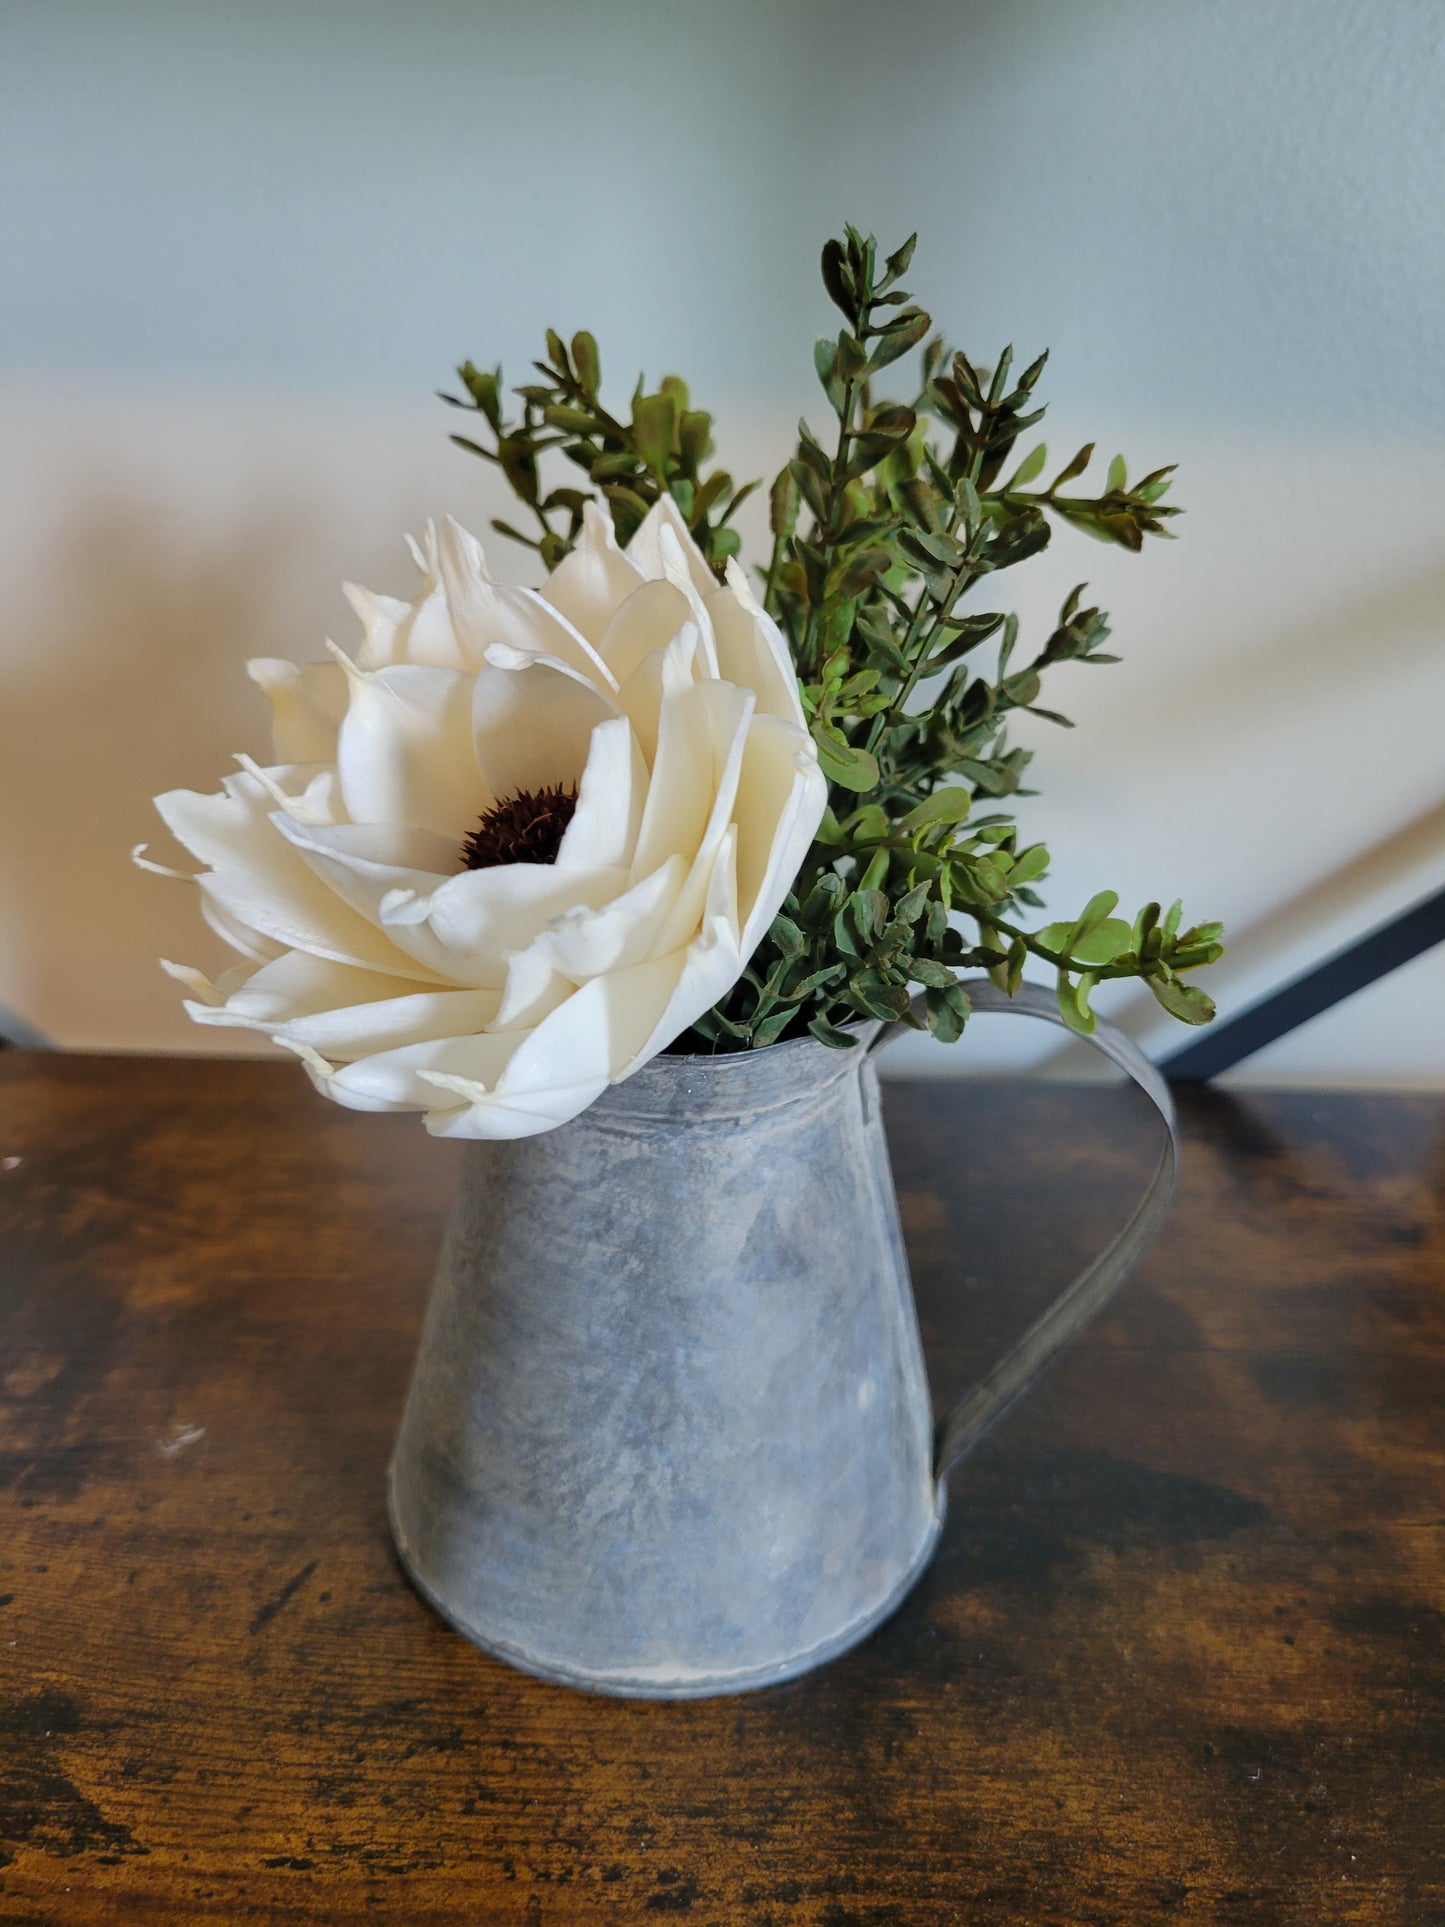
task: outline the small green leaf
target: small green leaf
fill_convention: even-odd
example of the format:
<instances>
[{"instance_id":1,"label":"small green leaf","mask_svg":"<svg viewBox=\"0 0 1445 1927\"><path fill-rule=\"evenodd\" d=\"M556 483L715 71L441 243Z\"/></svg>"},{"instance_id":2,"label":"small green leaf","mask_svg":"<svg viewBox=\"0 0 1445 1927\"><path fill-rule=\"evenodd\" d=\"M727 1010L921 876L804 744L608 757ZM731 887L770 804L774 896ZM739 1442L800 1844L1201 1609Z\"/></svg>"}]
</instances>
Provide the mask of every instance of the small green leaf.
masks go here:
<instances>
[{"instance_id":1,"label":"small green leaf","mask_svg":"<svg viewBox=\"0 0 1445 1927\"><path fill-rule=\"evenodd\" d=\"M824 968L811 972L799 982L792 985L788 993L790 1001L798 1002L810 996L820 988L837 983L845 974L845 967L841 961L835 961Z\"/></svg>"},{"instance_id":2,"label":"small green leaf","mask_svg":"<svg viewBox=\"0 0 1445 1927\"><path fill-rule=\"evenodd\" d=\"M1095 444L1090 443L1083 446L1055 478L1051 486L1055 490L1067 482L1075 479L1086 470L1094 454Z\"/></svg>"},{"instance_id":3,"label":"small green leaf","mask_svg":"<svg viewBox=\"0 0 1445 1927\"><path fill-rule=\"evenodd\" d=\"M861 973L849 981L849 992L866 1013L886 1021L904 1017L908 1014L911 1002L910 994L904 986L883 983L871 974Z\"/></svg>"},{"instance_id":4,"label":"small green leaf","mask_svg":"<svg viewBox=\"0 0 1445 1927\"><path fill-rule=\"evenodd\" d=\"M770 532L780 541L788 539L793 533L796 526L800 504L800 496L796 479L790 468L783 468L772 483L769 499L770 519Z\"/></svg>"},{"instance_id":5,"label":"small green leaf","mask_svg":"<svg viewBox=\"0 0 1445 1927\"><path fill-rule=\"evenodd\" d=\"M515 494L524 502L532 504L538 500L538 487L536 457L528 441L520 435L504 435L499 441L497 455L507 479Z\"/></svg>"},{"instance_id":6,"label":"small green leaf","mask_svg":"<svg viewBox=\"0 0 1445 1927\"><path fill-rule=\"evenodd\" d=\"M947 990L930 988L925 991L925 1021L928 1029L938 1040L947 1043L955 1042L962 1034L972 1009L966 992L956 984Z\"/></svg>"},{"instance_id":7,"label":"small green leaf","mask_svg":"<svg viewBox=\"0 0 1445 1927\"><path fill-rule=\"evenodd\" d=\"M810 892L799 913L805 926L815 933L821 932L833 916L846 890L845 884L835 873L829 872L822 877Z\"/></svg>"},{"instance_id":8,"label":"small green leaf","mask_svg":"<svg viewBox=\"0 0 1445 1927\"><path fill-rule=\"evenodd\" d=\"M956 981L955 974L942 964L927 958L914 958L911 965L912 979L927 987L945 989L951 987Z\"/></svg>"},{"instance_id":9,"label":"small green leaf","mask_svg":"<svg viewBox=\"0 0 1445 1927\"><path fill-rule=\"evenodd\" d=\"M1057 989L1057 1002L1061 1017L1069 1029L1082 1036L1092 1035L1096 1027L1096 1018L1088 1006L1088 996L1096 981L1091 973L1084 973L1076 982L1065 973L1060 972Z\"/></svg>"},{"instance_id":10,"label":"small green leaf","mask_svg":"<svg viewBox=\"0 0 1445 1927\"><path fill-rule=\"evenodd\" d=\"M484 415L495 432L501 433L500 394L501 369L492 372L479 370L468 360L457 371L473 402Z\"/></svg>"},{"instance_id":11,"label":"small green leaf","mask_svg":"<svg viewBox=\"0 0 1445 1927\"><path fill-rule=\"evenodd\" d=\"M955 490L955 500L966 531L970 539L980 526L982 518L982 507L978 493L971 479L965 475L958 480Z\"/></svg>"},{"instance_id":12,"label":"small green leaf","mask_svg":"<svg viewBox=\"0 0 1445 1927\"><path fill-rule=\"evenodd\" d=\"M918 237L915 232L893 253L885 258L886 282L892 283L906 272L913 256Z\"/></svg>"},{"instance_id":13,"label":"small green leaf","mask_svg":"<svg viewBox=\"0 0 1445 1927\"><path fill-rule=\"evenodd\" d=\"M1191 1025L1202 1025L1211 1021L1215 1015L1215 1004L1206 994L1195 987L1179 981L1151 977L1147 980L1151 991L1161 1006L1171 1015Z\"/></svg>"},{"instance_id":14,"label":"small green leaf","mask_svg":"<svg viewBox=\"0 0 1445 1927\"><path fill-rule=\"evenodd\" d=\"M1073 935L1076 940L1112 913L1118 902L1117 892L1105 890L1097 893L1090 899L1073 926Z\"/></svg>"},{"instance_id":15,"label":"small green leaf","mask_svg":"<svg viewBox=\"0 0 1445 1927\"><path fill-rule=\"evenodd\" d=\"M636 491L622 484L605 484L602 491L611 506L618 539L623 542L630 540L648 512L648 505Z\"/></svg>"},{"instance_id":16,"label":"small green leaf","mask_svg":"<svg viewBox=\"0 0 1445 1927\"><path fill-rule=\"evenodd\" d=\"M1001 684L1004 680L1007 666L1017 642L1019 630L1019 617L1015 614L1011 613L1005 618L999 652L997 675Z\"/></svg>"},{"instance_id":17,"label":"small green leaf","mask_svg":"<svg viewBox=\"0 0 1445 1927\"><path fill-rule=\"evenodd\" d=\"M1054 922L1035 932L1035 941L1054 954L1061 955L1065 954L1068 941L1074 930L1074 925L1066 922Z\"/></svg>"},{"instance_id":18,"label":"small green leaf","mask_svg":"<svg viewBox=\"0 0 1445 1927\"><path fill-rule=\"evenodd\" d=\"M850 744L837 730L826 724L815 722L813 733L818 750L820 765L829 780L855 793L865 793L877 787L879 779L879 767L873 754L860 746Z\"/></svg>"},{"instance_id":19,"label":"small green leaf","mask_svg":"<svg viewBox=\"0 0 1445 1927\"><path fill-rule=\"evenodd\" d=\"M905 441L914 430L917 418L913 409L900 404L886 404L871 410L867 420L867 431L871 434L887 438L892 441Z\"/></svg>"},{"instance_id":20,"label":"small green leaf","mask_svg":"<svg viewBox=\"0 0 1445 1927\"><path fill-rule=\"evenodd\" d=\"M1015 995L1022 980L1023 971L1028 952L1025 944L1022 938L1015 938L1011 943L1006 963L1003 967L1005 974L1004 988L1010 996Z\"/></svg>"},{"instance_id":21,"label":"small green leaf","mask_svg":"<svg viewBox=\"0 0 1445 1927\"><path fill-rule=\"evenodd\" d=\"M827 515L827 505L819 477L809 465L800 459L794 459L789 465L789 471L795 485L817 522L824 523Z\"/></svg>"},{"instance_id":22,"label":"small green leaf","mask_svg":"<svg viewBox=\"0 0 1445 1927\"><path fill-rule=\"evenodd\" d=\"M561 404L551 404L543 409L543 418L547 425L563 429L570 434L588 435L592 433L596 425L590 413L574 406Z\"/></svg>"},{"instance_id":23,"label":"small green leaf","mask_svg":"<svg viewBox=\"0 0 1445 1927\"><path fill-rule=\"evenodd\" d=\"M1137 955L1142 955L1145 945L1150 933L1156 926L1160 915L1160 905L1155 901L1142 907L1135 920L1131 933L1131 947Z\"/></svg>"},{"instance_id":24,"label":"small green leaf","mask_svg":"<svg viewBox=\"0 0 1445 1927\"><path fill-rule=\"evenodd\" d=\"M1108 918L1094 926L1071 945L1070 955L1079 962L1092 965L1107 964L1130 948L1131 926L1122 919Z\"/></svg>"},{"instance_id":25,"label":"small green leaf","mask_svg":"<svg viewBox=\"0 0 1445 1927\"><path fill-rule=\"evenodd\" d=\"M904 816L899 825L900 832L911 835L931 824L956 824L966 819L972 804L972 794L967 788L955 785L938 789Z\"/></svg>"},{"instance_id":26,"label":"small green leaf","mask_svg":"<svg viewBox=\"0 0 1445 1927\"><path fill-rule=\"evenodd\" d=\"M781 915L774 919L769 931L769 939L784 958L791 959L804 955L808 948L806 939L800 928L787 917Z\"/></svg>"},{"instance_id":27,"label":"small green leaf","mask_svg":"<svg viewBox=\"0 0 1445 1927\"><path fill-rule=\"evenodd\" d=\"M660 480L664 478L677 429L678 409L676 399L670 393L638 397L633 404L633 429L639 455Z\"/></svg>"},{"instance_id":28,"label":"small green leaf","mask_svg":"<svg viewBox=\"0 0 1445 1927\"><path fill-rule=\"evenodd\" d=\"M866 892L879 891L887 879L890 867L891 853L886 849L878 849L874 854L867 866L860 881L860 889Z\"/></svg>"},{"instance_id":29,"label":"small green leaf","mask_svg":"<svg viewBox=\"0 0 1445 1927\"><path fill-rule=\"evenodd\" d=\"M1047 446L1041 443L1034 448L1023 460L1011 479L1005 486L1005 492L1022 489L1041 474L1047 462Z\"/></svg>"},{"instance_id":30,"label":"small green leaf","mask_svg":"<svg viewBox=\"0 0 1445 1927\"><path fill-rule=\"evenodd\" d=\"M1127 485L1127 473L1125 459L1122 455L1116 455L1110 463L1106 480L1106 493L1123 492Z\"/></svg>"},{"instance_id":31,"label":"small green leaf","mask_svg":"<svg viewBox=\"0 0 1445 1927\"><path fill-rule=\"evenodd\" d=\"M821 264L823 281L830 299L852 321L855 305L853 290L849 282L843 245L836 239L830 239L822 249Z\"/></svg>"},{"instance_id":32,"label":"small green leaf","mask_svg":"<svg viewBox=\"0 0 1445 1927\"><path fill-rule=\"evenodd\" d=\"M753 1048L760 1048L772 1044L795 1018L797 1013L793 1007L785 1005L764 1019L755 1027L750 1041Z\"/></svg>"},{"instance_id":33,"label":"small green leaf","mask_svg":"<svg viewBox=\"0 0 1445 1927\"><path fill-rule=\"evenodd\" d=\"M905 311L889 328L877 337L867 363L869 373L878 372L904 356L927 336L932 326L931 318L921 311Z\"/></svg>"},{"instance_id":34,"label":"small green leaf","mask_svg":"<svg viewBox=\"0 0 1445 1927\"><path fill-rule=\"evenodd\" d=\"M881 890L874 888L854 892L845 903L844 914L849 917L860 938L866 943L874 943L882 933L888 919L889 909L888 900Z\"/></svg>"},{"instance_id":35,"label":"small green leaf","mask_svg":"<svg viewBox=\"0 0 1445 1927\"><path fill-rule=\"evenodd\" d=\"M956 569L965 557L965 545L956 538L940 532L907 529L899 537L899 545L908 555L921 562L926 570L937 566L947 569Z\"/></svg>"},{"instance_id":36,"label":"small green leaf","mask_svg":"<svg viewBox=\"0 0 1445 1927\"><path fill-rule=\"evenodd\" d=\"M529 548L535 549L539 546L537 541L518 530L511 524L500 518L492 518L490 526L498 533Z\"/></svg>"},{"instance_id":37,"label":"small green leaf","mask_svg":"<svg viewBox=\"0 0 1445 1927\"><path fill-rule=\"evenodd\" d=\"M594 395L600 385L600 362L596 340L589 332L583 331L574 335L572 343L572 359L582 386Z\"/></svg>"},{"instance_id":38,"label":"small green leaf","mask_svg":"<svg viewBox=\"0 0 1445 1927\"><path fill-rule=\"evenodd\" d=\"M847 329L838 334L835 347L835 364L838 375L846 383L854 382L868 364L868 352L862 343Z\"/></svg>"},{"instance_id":39,"label":"small green leaf","mask_svg":"<svg viewBox=\"0 0 1445 1927\"><path fill-rule=\"evenodd\" d=\"M711 451L712 418L704 411L686 410L681 413L678 424L678 438L681 463L686 473L696 477L702 463Z\"/></svg>"},{"instance_id":40,"label":"small green leaf","mask_svg":"<svg viewBox=\"0 0 1445 1927\"><path fill-rule=\"evenodd\" d=\"M1032 846L1017 855L1009 873L1009 881L1012 888L1037 879L1047 871L1049 860L1049 852L1043 844Z\"/></svg>"},{"instance_id":41,"label":"small green leaf","mask_svg":"<svg viewBox=\"0 0 1445 1927\"><path fill-rule=\"evenodd\" d=\"M844 1049L857 1047L858 1041L857 1037L834 1026L821 1017L815 1017L809 1023L807 1027L812 1036L829 1047Z\"/></svg>"}]
</instances>

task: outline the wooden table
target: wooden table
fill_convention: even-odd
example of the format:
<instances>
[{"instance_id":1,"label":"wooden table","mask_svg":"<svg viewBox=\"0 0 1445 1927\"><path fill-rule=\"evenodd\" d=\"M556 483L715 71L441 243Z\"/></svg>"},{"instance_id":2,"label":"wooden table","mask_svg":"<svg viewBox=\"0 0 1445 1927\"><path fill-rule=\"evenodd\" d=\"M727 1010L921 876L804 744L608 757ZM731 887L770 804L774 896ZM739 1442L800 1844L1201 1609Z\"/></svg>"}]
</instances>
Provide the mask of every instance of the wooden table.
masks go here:
<instances>
[{"instance_id":1,"label":"wooden table","mask_svg":"<svg viewBox=\"0 0 1445 1927\"><path fill-rule=\"evenodd\" d=\"M286 1064L77 1058L0 1054L0 1920L620 1923L665 1917L810 1927L957 1922L1439 1922L1445 1919L1445 1615L1442 1611L1445 1103L1428 1097L1197 1094L1187 1099L1184 1189L1169 1230L1113 1310L962 1470L938 1561L899 1614L864 1646L812 1678L751 1698L666 1705L589 1699L512 1673L451 1634L407 1586L388 1549L382 1480L457 1155L413 1123L330 1108ZM930 1355L940 1388L980 1368L1107 1233L1152 1161L1152 1127L1141 1099L1105 1088L893 1085L887 1107Z\"/></svg>"}]
</instances>

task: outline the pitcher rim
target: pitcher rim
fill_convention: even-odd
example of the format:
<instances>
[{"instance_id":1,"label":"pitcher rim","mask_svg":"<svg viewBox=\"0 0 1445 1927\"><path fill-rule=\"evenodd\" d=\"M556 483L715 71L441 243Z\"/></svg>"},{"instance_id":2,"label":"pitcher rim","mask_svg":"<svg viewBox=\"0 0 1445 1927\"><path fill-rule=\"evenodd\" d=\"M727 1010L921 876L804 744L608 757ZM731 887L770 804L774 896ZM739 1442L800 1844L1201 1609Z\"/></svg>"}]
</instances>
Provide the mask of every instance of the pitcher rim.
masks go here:
<instances>
[{"instance_id":1,"label":"pitcher rim","mask_svg":"<svg viewBox=\"0 0 1445 1927\"><path fill-rule=\"evenodd\" d=\"M809 1101L869 1062L869 1046L883 1026L877 1020L860 1020L844 1027L857 1039L851 1050L831 1047L808 1035L752 1050L706 1053L660 1053L627 1077L609 1086L585 1114L598 1122L655 1119L739 1117ZM799 1059L811 1059L818 1074L799 1077Z\"/></svg>"}]
</instances>

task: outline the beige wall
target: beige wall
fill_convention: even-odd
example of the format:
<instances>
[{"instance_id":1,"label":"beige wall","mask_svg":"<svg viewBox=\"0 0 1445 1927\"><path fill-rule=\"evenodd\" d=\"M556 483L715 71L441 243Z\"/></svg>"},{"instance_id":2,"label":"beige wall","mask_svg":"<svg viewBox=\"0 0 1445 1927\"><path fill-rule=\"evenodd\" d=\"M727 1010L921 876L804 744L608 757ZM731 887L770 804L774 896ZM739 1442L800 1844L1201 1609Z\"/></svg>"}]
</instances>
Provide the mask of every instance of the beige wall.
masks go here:
<instances>
[{"instance_id":1,"label":"beige wall","mask_svg":"<svg viewBox=\"0 0 1445 1927\"><path fill-rule=\"evenodd\" d=\"M998 5L894 8L891 39L862 8L688 8L468 7L429 0L405 9L19 8L0 23L7 328L0 354L0 1005L65 1046L234 1050L240 1034L191 1030L153 959L219 960L187 891L130 869L129 845L164 841L146 799L178 783L211 787L233 753L263 742L263 704L241 672L252 653L305 656L352 631L339 580L405 589L401 531L448 510L480 529L497 506L484 469L449 450L434 387L458 353L521 355L545 323L596 325L616 375L680 364L726 413L727 453L741 473L777 465L827 313L813 288L815 243L850 212L887 233L922 226L916 280L972 347L1053 342L1054 450L1096 435L1146 462L1180 460L1181 540L1136 560L1064 535L1031 577L1024 615L1042 624L1071 582L1086 577L1115 615L1119 668L1065 672L1050 696L1080 727L1035 731L1037 798L1024 820L1052 842L1059 912L1106 884L1133 903L1178 889L1192 912L1225 915L1234 940L1216 987L1226 1012L1445 879L1445 378L1437 354L1445 263L1429 182L1440 179L1439 13L1427 5ZM1258 1059L1251 1075L1445 1084L1445 964L1429 957ZM914 1069L984 1068L1053 1052L980 1027L960 1052L902 1049ZM872 89L877 114L865 153L844 150L825 104L844 82ZM567 78L532 104L525 75L565 47ZM1152 1046L1167 1028L1126 992L1120 1010ZM929 140L946 138L951 165L918 171ZM920 76L906 66L909 45L933 47Z\"/></svg>"}]
</instances>

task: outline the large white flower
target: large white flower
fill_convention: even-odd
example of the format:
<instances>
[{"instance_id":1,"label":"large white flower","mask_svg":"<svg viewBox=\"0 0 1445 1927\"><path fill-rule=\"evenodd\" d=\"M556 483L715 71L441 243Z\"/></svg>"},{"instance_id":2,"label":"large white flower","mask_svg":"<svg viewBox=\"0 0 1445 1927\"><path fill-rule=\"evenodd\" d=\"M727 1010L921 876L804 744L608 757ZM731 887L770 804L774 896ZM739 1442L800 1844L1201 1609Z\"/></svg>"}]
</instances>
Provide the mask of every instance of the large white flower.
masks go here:
<instances>
[{"instance_id":1,"label":"large white flower","mask_svg":"<svg viewBox=\"0 0 1445 1927\"><path fill-rule=\"evenodd\" d=\"M366 631L360 654L302 667L267 659L250 666L274 706L275 764L262 768L246 757L216 795L174 790L156 800L167 826L204 867L198 877L206 919L248 959L214 984L189 967L165 966L195 994L185 1007L199 1023L256 1028L299 1054L322 1092L359 1110L423 1111L434 1134L485 1138L527 1136L565 1122L675 1039L732 987L786 895L821 819L826 796L785 643L734 563L719 588L670 501L662 501L622 551L605 516L590 509L579 545L537 592L494 584L477 541L451 521L414 553L425 582L412 603L348 590Z\"/></svg>"}]
</instances>

